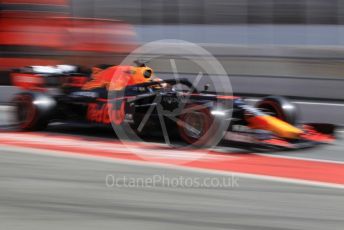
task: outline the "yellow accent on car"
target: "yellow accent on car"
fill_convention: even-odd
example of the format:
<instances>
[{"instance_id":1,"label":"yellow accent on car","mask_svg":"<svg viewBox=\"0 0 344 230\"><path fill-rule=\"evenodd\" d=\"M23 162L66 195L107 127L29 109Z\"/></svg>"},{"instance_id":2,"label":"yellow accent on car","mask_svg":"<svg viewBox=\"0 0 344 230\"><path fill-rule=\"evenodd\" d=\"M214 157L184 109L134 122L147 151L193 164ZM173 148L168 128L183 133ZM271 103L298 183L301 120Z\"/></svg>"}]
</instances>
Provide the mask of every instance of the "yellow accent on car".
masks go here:
<instances>
[{"instance_id":1,"label":"yellow accent on car","mask_svg":"<svg viewBox=\"0 0 344 230\"><path fill-rule=\"evenodd\" d=\"M276 134L281 137L285 138L289 138L294 139L299 138L299 137L303 132L303 131L288 123L277 118L270 116L262 116L261 118L265 120L267 125L266 125L265 129L270 131Z\"/></svg>"}]
</instances>

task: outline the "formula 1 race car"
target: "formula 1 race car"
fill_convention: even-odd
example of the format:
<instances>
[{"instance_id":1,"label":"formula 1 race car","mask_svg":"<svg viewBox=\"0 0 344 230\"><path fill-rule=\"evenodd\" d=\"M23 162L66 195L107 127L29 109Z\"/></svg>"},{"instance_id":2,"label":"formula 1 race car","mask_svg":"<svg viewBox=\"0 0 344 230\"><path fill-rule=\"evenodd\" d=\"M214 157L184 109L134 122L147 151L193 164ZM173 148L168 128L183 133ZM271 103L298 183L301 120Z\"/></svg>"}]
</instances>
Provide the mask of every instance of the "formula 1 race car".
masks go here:
<instances>
[{"instance_id":1,"label":"formula 1 race car","mask_svg":"<svg viewBox=\"0 0 344 230\"><path fill-rule=\"evenodd\" d=\"M49 123L57 121L86 123L91 124L112 125L116 131L125 132L129 129L137 136L148 135L152 130L157 129L162 133L167 143L170 143L171 136L178 136L187 144L197 147L207 147L222 143L238 143L244 146L253 145L269 148L273 147L290 149L313 146L320 143L330 143L334 141L334 126L330 124L296 124L297 108L284 97L272 96L261 99L255 106L247 104L243 98L229 95L221 95L198 90L188 79L179 79L163 80L155 78L152 69L141 63L136 66L112 66L100 65L87 72L76 66L67 65L53 66L34 66L18 69L12 72L12 83L24 90L13 98L13 102L16 106L18 125L21 130L37 130L45 128ZM175 87L180 84L186 87Z\"/></svg>"}]
</instances>

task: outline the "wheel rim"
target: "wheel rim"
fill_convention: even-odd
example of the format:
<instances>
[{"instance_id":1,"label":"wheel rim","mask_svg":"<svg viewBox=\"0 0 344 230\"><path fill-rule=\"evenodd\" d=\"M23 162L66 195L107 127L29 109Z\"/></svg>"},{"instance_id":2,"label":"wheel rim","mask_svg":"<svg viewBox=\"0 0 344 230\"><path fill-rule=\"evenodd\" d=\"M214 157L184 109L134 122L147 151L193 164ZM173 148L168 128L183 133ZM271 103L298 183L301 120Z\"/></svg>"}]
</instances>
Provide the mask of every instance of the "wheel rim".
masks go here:
<instances>
[{"instance_id":1,"label":"wheel rim","mask_svg":"<svg viewBox=\"0 0 344 230\"><path fill-rule=\"evenodd\" d=\"M204 117L202 113L198 112L190 112L185 115L184 120L185 125L183 127L184 133L188 136L192 138L197 139L201 137L204 133L205 124L204 123Z\"/></svg>"}]
</instances>

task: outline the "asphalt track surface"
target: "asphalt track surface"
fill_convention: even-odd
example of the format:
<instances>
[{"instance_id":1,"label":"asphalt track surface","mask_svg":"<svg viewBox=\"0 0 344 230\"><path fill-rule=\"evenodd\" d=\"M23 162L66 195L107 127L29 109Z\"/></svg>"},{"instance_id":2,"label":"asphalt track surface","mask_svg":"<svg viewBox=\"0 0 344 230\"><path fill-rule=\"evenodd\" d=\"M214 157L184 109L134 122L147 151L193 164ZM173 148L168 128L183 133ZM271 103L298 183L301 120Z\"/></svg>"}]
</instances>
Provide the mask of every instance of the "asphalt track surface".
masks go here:
<instances>
[{"instance_id":1,"label":"asphalt track surface","mask_svg":"<svg viewBox=\"0 0 344 230\"><path fill-rule=\"evenodd\" d=\"M1 177L0 186L0 218L2 229L187 229L250 229L254 230L285 229L343 229L344 223L344 193L342 189L327 188L269 181L238 176L233 184L227 187L201 187L170 186L166 183L155 183L151 186L136 186L130 187L130 183L121 178L127 177L133 179L153 177L158 174L170 179L180 177L202 180L209 177L221 179L230 177L233 181L233 176L229 176L155 166L145 166L133 164L78 159L50 156L43 152L27 150L20 151L7 149L2 151L0 157L0 173ZM110 183L106 184L107 174L122 179L114 185Z\"/></svg>"},{"instance_id":2,"label":"asphalt track surface","mask_svg":"<svg viewBox=\"0 0 344 230\"><path fill-rule=\"evenodd\" d=\"M0 163L0 220L2 229L145 229L259 229L265 230L274 229L344 229L344 190L339 188L310 185L279 180L268 180L259 177L197 169L190 169L160 165L142 164L135 162L62 155L47 150L6 146L1 148ZM276 157L306 158L310 160L320 161L324 159L329 161L344 162L343 152L344 143L340 140L333 145L308 150L267 154ZM82 128L69 128L57 126L41 134L56 135L72 135L86 138L113 139L113 137L105 137L106 132L95 134ZM208 184L200 187L196 182L205 183L207 177L219 181L228 181L222 186ZM175 185L171 181L181 178L194 182L190 184L183 183L180 179ZM223 148L224 152L235 150Z\"/></svg>"}]
</instances>

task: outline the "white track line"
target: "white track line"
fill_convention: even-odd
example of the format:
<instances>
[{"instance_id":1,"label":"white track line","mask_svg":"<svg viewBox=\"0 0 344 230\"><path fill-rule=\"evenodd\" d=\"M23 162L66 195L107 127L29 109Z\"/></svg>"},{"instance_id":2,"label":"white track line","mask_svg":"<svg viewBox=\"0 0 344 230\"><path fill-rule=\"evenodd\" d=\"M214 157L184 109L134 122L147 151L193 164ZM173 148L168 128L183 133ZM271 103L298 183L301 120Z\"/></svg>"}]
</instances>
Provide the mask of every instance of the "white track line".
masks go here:
<instances>
[{"instance_id":1,"label":"white track line","mask_svg":"<svg viewBox=\"0 0 344 230\"><path fill-rule=\"evenodd\" d=\"M206 169L194 168L178 165L174 165L162 163L150 162L146 162L131 160L116 159L112 158L97 156L93 156L87 155L80 153L69 153L61 151L57 151L45 150L44 151L33 148L14 147L9 145L0 144L1 149L9 152L18 153L46 156L61 157L75 159L80 159L111 163L112 162L120 164L131 165L139 165L145 167L163 168L167 168L173 170L180 170L192 172L214 174L214 175L235 176L246 178L263 180L276 182L287 183L309 186L323 187L327 188L344 189L344 185L331 183L319 182L296 179L260 175L244 173Z\"/></svg>"},{"instance_id":2,"label":"white track line","mask_svg":"<svg viewBox=\"0 0 344 230\"><path fill-rule=\"evenodd\" d=\"M91 142L84 140L76 140L72 138L68 137L54 136L56 137L46 137L42 136L38 135L30 135L22 134L10 135L6 133L0 133L0 138L2 138L16 142L21 142L26 141L27 143L38 144L42 143L42 138L44 137L44 143L53 146L57 146L61 145L74 148L81 146L88 149L92 150L96 152L101 150L102 151L113 153L114 152L121 152L130 154L134 154L141 157L146 158L144 157L160 158L182 160L193 160L198 159L209 160L238 159L238 157L225 155L220 155L208 154L208 151L197 151L177 150L171 149L167 151L161 156L161 149L157 150L153 148L140 148L140 146L136 146L133 144L118 143L100 142ZM329 163L344 164L344 161L338 161L322 159L311 158L292 156L287 156L280 154L275 154L255 153L255 155L259 155L278 158L292 159L319 162ZM220 153L227 153L227 151L220 151L223 149L213 148L212 151Z\"/></svg>"},{"instance_id":3,"label":"white track line","mask_svg":"<svg viewBox=\"0 0 344 230\"><path fill-rule=\"evenodd\" d=\"M332 106L344 107L344 104L340 103L331 103L319 102L315 102L299 101L292 101L293 103L298 104L302 104L315 105ZM243 100L247 101L251 101L256 102L260 100L261 99L248 98Z\"/></svg>"},{"instance_id":4,"label":"white track line","mask_svg":"<svg viewBox=\"0 0 344 230\"><path fill-rule=\"evenodd\" d=\"M302 160L316 162L327 163L340 164L344 164L344 161L338 161L332 160L320 159L305 157L288 156L277 154L258 153L253 153L256 155L259 155L264 156L278 158L289 159L298 160Z\"/></svg>"},{"instance_id":5,"label":"white track line","mask_svg":"<svg viewBox=\"0 0 344 230\"><path fill-rule=\"evenodd\" d=\"M313 102L297 101L293 102L293 103L297 104L301 104L316 105L331 106L344 107L344 104L334 103L327 103Z\"/></svg>"},{"instance_id":6,"label":"white track line","mask_svg":"<svg viewBox=\"0 0 344 230\"><path fill-rule=\"evenodd\" d=\"M52 146L58 146L60 145L72 148L80 147L86 148L95 152L102 151L112 153L117 152L131 154L136 155L143 158L158 158L180 160L193 160L198 159L209 160L238 159L238 157L231 156L221 155L208 154L208 151L189 151L185 150L171 149L167 151L163 154L161 154L162 149L155 149L154 146L150 148L142 148L133 144L120 143L98 142L92 142L85 140L74 139L69 137L57 137L59 136L52 137L36 135L17 134L13 135L6 133L0 133L0 139L10 140L14 142L20 143L24 142L32 144L42 144L42 138L44 138L44 144Z\"/></svg>"}]
</instances>

